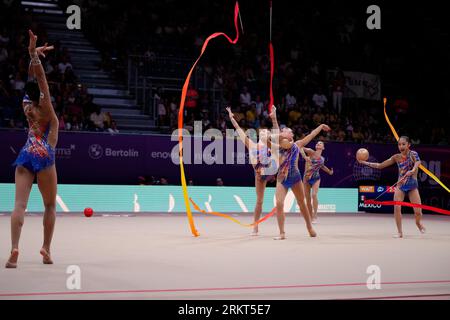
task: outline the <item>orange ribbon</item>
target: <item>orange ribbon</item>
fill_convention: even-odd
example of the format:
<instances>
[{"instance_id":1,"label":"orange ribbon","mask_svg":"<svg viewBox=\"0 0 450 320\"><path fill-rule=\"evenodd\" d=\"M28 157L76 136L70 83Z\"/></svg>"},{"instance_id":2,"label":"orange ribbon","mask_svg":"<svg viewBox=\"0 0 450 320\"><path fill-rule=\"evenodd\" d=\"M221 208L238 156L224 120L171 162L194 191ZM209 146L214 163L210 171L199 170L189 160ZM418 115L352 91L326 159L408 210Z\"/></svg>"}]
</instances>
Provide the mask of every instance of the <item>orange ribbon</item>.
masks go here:
<instances>
[{"instance_id":1,"label":"orange ribbon","mask_svg":"<svg viewBox=\"0 0 450 320\"><path fill-rule=\"evenodd\" d=\"M272 211L259 220L251 224L245 224L234 218L229 215L218 212L208 212L204 210L203 210L190 198L191 203L194 207L194 209L204 214L206 214L218 216L225 218L238 224L244 227L252 227L261 223L265 221L276 213L276 208L273 208Z\"/></svg>"},{"instance_id":2,"label":"orange ribbon","mask_svg":"<svg viewBox=\"0 0 450 320\"><path fill-rule=\"evenodd\" d=\"M448 192L450 192L450 189L439 180L434 174L421 164L419 167L422 171L424 171L427 175L433 179L440 185ZM386 111L386 106L387 98L385 98L383 99L384 107L384 115L387 122L393 134L397 141L399 140L399 136L396 131L394 127L390 121Z\"/></svg>"},{"instance_id":3,"label":"orange ribbon","mask_svg":"<svg viewBox=\"0 0 450 320\"><path fill-rule=\"evenodd\" d=\"M203 44L200 55L199 56L190 70L186 79L183 86L182 91L178 119L178 131L179 145L180 161L181 181L184 200L185 201L186 211L188 218L192 234L196 237L200 235L197 230L196 230L189 202L189 198L186 181L184 169L183 154L183 135L182 131L183 127L183 118L184 108L187 92L187 91L191 76L197 64L201 58L205 51L208 45L209 41L215 38L220 36L224 36L231 44L236 44L239 38L238 22L239 6L237 1L236 3L234 13L234 23L236 31L236 38L233 40L228 36L225 33L219 32L214 33L207 38Z\"/></svg>"}]
</instances>

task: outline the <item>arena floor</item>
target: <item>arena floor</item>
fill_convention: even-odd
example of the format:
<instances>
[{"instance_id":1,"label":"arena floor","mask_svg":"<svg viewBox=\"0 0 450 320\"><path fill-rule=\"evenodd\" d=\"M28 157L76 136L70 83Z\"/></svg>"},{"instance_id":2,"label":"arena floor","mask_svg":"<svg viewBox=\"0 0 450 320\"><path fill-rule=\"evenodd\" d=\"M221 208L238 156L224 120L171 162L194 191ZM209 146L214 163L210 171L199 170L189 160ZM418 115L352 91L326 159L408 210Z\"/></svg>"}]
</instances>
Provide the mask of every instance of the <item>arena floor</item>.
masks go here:
<instances>
[{"instance_id":1,"label":"arena floor","mask_svg":"<svg viewBox=\"0 0 450 320\"><path fill-rule=\"evenodd\" d=\"M195 215L196 226L202 236L192 237L184 214L133 214L98 215L88 219L80 214L59 215L52 250L55 265L42 265L39 253L42 237L42 216L28 215L23 231L18 269L3 269L10 249L9 215L0 215L0 248L2 268L0 268L0 299L191 299L259 300L340 299L450 299L450 216L425 216L424 223L428 231L424 236L417 231L412 215L404 215L404 239L394 239L395 227L392 215L358 214L322 214L316 227L318 238L309 238L301 218L293 214L287 216L286 223L287 240L274 242L273 236L277 235L276 219L272 218L260 225L260 236L250 237L250 230L218 217ZM68 266L79 265L81 272L81 290L67 290ZM380 266L381 289L369 290L366 284L368 278L367 269L371 265ZM240 215L242 221L251 221L251 215Z\"/></svg>"}]
</instances>

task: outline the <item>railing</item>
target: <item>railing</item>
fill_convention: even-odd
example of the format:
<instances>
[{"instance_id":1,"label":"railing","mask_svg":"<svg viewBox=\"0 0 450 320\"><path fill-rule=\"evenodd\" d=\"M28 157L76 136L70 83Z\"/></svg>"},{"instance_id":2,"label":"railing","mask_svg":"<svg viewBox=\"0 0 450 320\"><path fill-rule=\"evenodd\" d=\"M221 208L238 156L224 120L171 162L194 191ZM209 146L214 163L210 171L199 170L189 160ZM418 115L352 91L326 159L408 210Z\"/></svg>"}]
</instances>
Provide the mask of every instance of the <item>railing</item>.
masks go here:
<instances>
[{"instance_id":1,"label":"railing","mask_svg":"<svg viewBox=\"0 0 450 320\"><path fill-rule=\"evenodd\" d=\"M157 103L155 99L155 94L160 87L166 92L176 93L180 96L185 77L194 60L193 59L170 57L151 57L140 55L130 55L128 58L128 92L135 97L135 104L141 106L144 113L150 115L154 120L158 121L157 107ZM214 119L218 114L220 109L224 103L222 89L213 88L213 80L200 66L192 75L191 82L196 89L201 93L207 92L211 98L212 102L211 109L211 115Z\"/></svg>"}]
</instances>

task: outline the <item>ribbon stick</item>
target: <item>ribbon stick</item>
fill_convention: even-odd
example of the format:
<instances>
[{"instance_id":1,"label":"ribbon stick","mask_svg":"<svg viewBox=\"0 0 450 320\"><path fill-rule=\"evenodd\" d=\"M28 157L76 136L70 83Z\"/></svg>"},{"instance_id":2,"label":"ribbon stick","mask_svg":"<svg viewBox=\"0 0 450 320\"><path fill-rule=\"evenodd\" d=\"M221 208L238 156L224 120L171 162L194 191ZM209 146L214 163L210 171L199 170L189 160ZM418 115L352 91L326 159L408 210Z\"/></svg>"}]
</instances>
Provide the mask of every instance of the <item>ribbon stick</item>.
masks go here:
<instances>
[{"instance_id":1,"label":"ribbon stick","mask_svg":"<svg viewBox=\"0 0 450 320\"><path fill-rule=\"evenodd\" d=\"M395 205L420 208L427 210L436 212L444 214L450 215L450 211L435 207L419 204L405 202L399 201L377 201L379 198L398 184L407 178L406 174L404 177L398 180L395 184L388 188L381 194L376 198L374 199L368 199L363 202L366 204L384 205L388 206L391 205Z\"/></svg>"},{"instance_id":2,"label":"ribbon stick","mask_svg":"<svg viewBox=\"0 0 450 320\"><path fill-rule=\"evenodd\" d=\"M272 0L270 0L270 19L269 24L270 22L269 29L270 27L269 32L269 39L271 43L272 41Z\"/></svg>"},{"instance_id":3,"label":"ribbon stick","mask_svg":"<svg viewBox=\"0 0 450 320\"><path fill-rule=\"evenodd\" d=\"M272 109L273 104L274 105L273 86L274 65L274 52L272 43L270 41L269 45L270 55L270 97L268 109L269 109L269 113L271 113Z\"/></svg>"},{"instance_id":4,"label":"ribbon stick","mask_svg":"<svg viewBox=\"0 0 450 320\"><path fill-rule=\"evenodd\" d=\"M224 36L231 44L236 44L239 38L238 20L239 8L238 2L236 2L234 12L234 22L236 33L236 38L233 40L227 35L225 33L219 32L214 33L207 38L203 44L200 55L195 62L189 72L182 89L178 119L178 137L179 141L180 163L181 182L182 186L183 196L185 202L186 210L192 234L196 237L200 236L195 227L190 205L184 169L183 154L183 118L184 108L187 92L187 91L191 76L197 64L201 58L205 51L208 45L209 41L215 38L220 36Z\"/></svg>"},{"instance_id":5,"label":"ribbon stick","mask_svg":"<svg viewBox=\"0 0 450 320\"><path fill-rule=\"evenodd\" d=\"M421 164L419 167L419 168L440 185L448 192L450 192L450 189L439 180L434 174ZM386 111L386 107L387 99L385 98L383 99L384 107L384 115L387 122L393 134L397 141L399 140L399 136L394 127L390 121Z\"/></svg>"},{"instance_id":6,"label":"ribbon stick","mask_svg":"<svg viewBox=\"0 0 450 320\"><path fill-rule=\"evenodd\" d=\"M269 44L270 64L270 87L269 92L270 96L268 109L270 114L272 110L272 108L273 104L274 106L273 88L273 84L274 66L274 51L272 41L272 1L270 0L270 25Z\"/></svg>"},{"instance_id":7,"label":"ribbon stick","mask_svg":"<svg viewBox=\"0 0 450 320\"><path fill-rule=\"evenodd\" d=\"M409 176L406 175L404 176L394 184L388 188L376 198L373 200L375 201L377 200L382 196L391 190L397 185L401 182L406 178Z\"/></svg>"},{"instance_id":8,"label":"ribbon stick","mask_svg":"<svg viewBox=\"0 0 450 320\"><path fill-rule=\"evenodd\" d=\"M447 215L450 215L450 211L448 210L443 209L426 205L405 202L399 201L383 201L369 200L365 200L364 203L367 204L381 205L392 206L403 206L415 208L422 208L422 209L431 211Z\"/></svg>"},{"instance_id":9,"label":"ribbon stick","mask_svg":"<svg viewBox=\"0 0 450 320\"><path fill-rule=\"evenodd\" d=\"M238 16L239 14L239 19L241 27L242 35L244 35L244 31L242 19L240 10L239 9Z\"/></svg>"},{"instance_id":10,"label":"ribbon stick","mask_svg":"<svg viewBox=\"0 0 450 320\"><path fill-rule=\"evenodd\" d=\"M261 223L265 221L276 213L276 208L273 208L272 211L256 222L255 222L251 224L245 224L234 218L226 214L221 213L217 212L210 212L203 210L190 198L190 200L195 210L196 210L204 214L214 215L217 216L225 218L238 224L244 227L252 227Z\"/></svg>"}]
</instances>

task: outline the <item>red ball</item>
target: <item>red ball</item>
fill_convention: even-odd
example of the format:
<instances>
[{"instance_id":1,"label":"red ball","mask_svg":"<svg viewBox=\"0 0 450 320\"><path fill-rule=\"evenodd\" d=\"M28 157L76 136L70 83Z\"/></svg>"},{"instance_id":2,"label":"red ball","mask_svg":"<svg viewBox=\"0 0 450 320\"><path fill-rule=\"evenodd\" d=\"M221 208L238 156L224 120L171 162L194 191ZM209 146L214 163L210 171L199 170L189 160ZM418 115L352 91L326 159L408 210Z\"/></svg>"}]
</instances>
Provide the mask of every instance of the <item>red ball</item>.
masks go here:
<instances>
[{"instance_id":1,"label":"red ball","mask_svg":"<svg viewBox=\"0 0 450 320\"><path fill-rule=\"evenodd\" d=\"M87 217L91 217L93 214L93 209L91 208L85 208L84 211L84 215Z\"/></svg>"}]
</instances>

